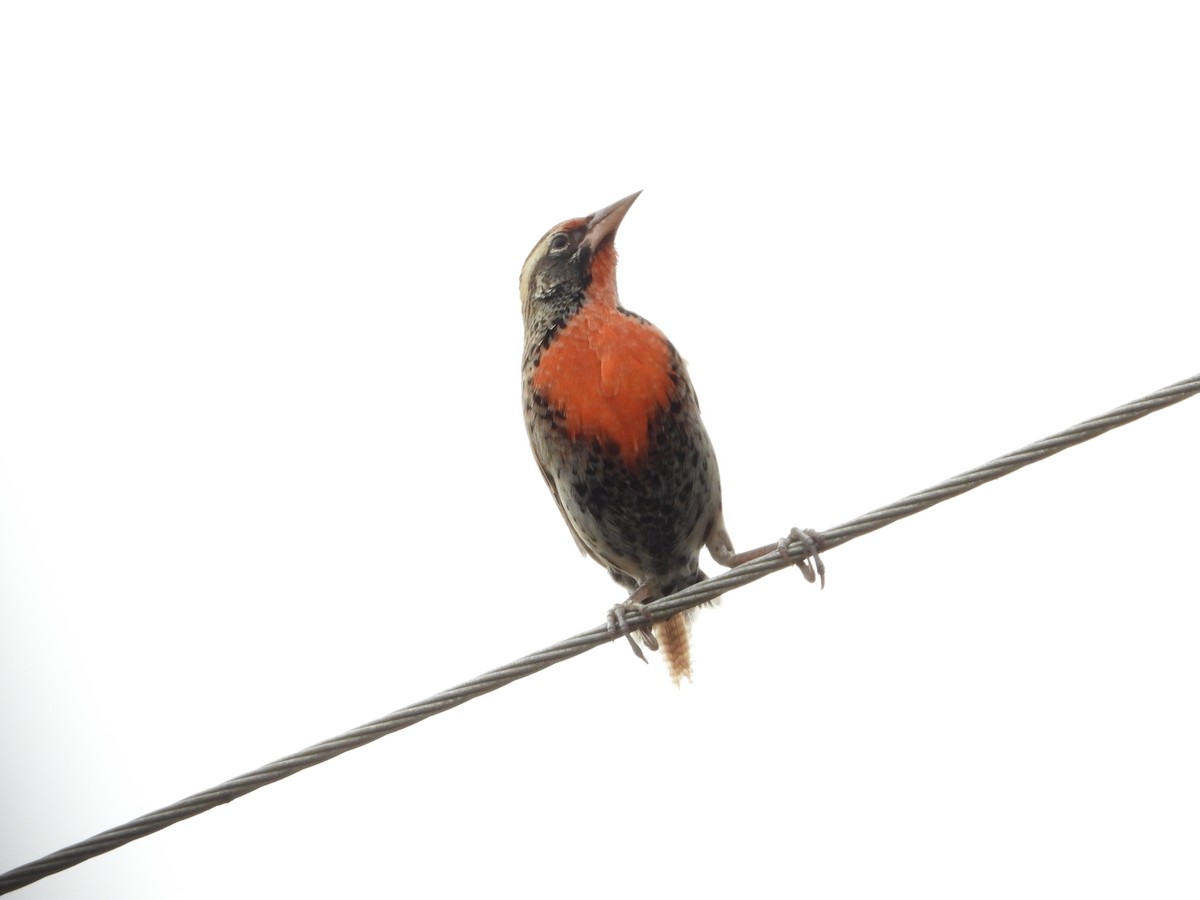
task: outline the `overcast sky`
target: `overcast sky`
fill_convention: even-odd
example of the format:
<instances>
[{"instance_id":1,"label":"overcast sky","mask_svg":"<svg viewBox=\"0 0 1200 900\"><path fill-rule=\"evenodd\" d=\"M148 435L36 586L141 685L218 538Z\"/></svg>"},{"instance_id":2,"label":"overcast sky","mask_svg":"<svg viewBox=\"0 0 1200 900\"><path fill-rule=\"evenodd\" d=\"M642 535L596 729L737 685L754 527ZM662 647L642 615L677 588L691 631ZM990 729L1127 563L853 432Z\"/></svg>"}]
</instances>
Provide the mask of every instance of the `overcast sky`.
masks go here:
<instances>
[{"instance_id":1,"label":"overcast sky","mask_svg":"<svg viewBox=\"0 0 1200 900\"><path fill-rule=\"evenodd\" d=\"M618 236L621 300L662 328L686 357L722 467L728 528L743 549L776 539L794 525L827 528L1200 370L1200 15L1192 3L858 3L689 7L646 4L237 3L5 3L0 10L0 871L29 861L598 624L622 592L575 548L530 456L520 413L518 271L544 230L644 188ZM1196 566L1200 400L1190 400L829 553L826 590L782 571L701 612L693 630L695 681L680 689L618 642L23 890L32 898L577 896L1048 897L1196 896L1200 837L1200 575Z\"/></svg>"}]
</instances>

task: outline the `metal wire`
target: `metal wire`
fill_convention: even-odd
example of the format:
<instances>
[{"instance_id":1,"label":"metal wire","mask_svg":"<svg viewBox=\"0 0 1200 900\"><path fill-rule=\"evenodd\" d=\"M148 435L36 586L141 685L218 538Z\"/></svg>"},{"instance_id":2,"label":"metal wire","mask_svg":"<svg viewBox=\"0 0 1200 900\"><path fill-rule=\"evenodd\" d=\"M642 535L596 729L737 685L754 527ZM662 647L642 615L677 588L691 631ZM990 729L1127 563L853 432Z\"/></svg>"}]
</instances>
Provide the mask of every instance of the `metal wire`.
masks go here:
<instances>
[{"instance_id":1,"label":"metal wire","mask_svg":"<svg viewBox=\"0 0 1200 900\"><path fill-rule=\"evenodd\" d=\"M605 625L567 639L407 707L315 745L0 875L0 894L11 891L249 793L257 789L433 716L614 639ZM1200 392L1200 373L1102 415L1091 419L817 535L817 547L823 552L960 494ZM627 621L631 627L663 619L757 580L804 558L808 551L799 544L792 544L785 552L776 551L648 605L645 614L628 614Z\"/></svg>"}]
</instances>

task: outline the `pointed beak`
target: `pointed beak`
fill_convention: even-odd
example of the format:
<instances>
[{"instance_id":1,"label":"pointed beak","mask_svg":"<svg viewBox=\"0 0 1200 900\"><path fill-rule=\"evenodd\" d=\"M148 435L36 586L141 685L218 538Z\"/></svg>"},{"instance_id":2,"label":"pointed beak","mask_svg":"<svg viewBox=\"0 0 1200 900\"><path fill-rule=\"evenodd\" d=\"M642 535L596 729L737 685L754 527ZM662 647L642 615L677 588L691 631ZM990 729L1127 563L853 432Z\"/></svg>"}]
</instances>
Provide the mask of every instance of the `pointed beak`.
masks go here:
<instances>
[{"instance_id":1,"label":"pointed beak","mask_svg":"<svg viewBox=\"0 0 1200 900\"><path fill-rule=\"evenodd\" d=\"M590 249L594 251L606 241L612 239L624 217L642 191L638 191L592 214L589 218L588 229L583 243Z\"/></svg>"}]
</instances>

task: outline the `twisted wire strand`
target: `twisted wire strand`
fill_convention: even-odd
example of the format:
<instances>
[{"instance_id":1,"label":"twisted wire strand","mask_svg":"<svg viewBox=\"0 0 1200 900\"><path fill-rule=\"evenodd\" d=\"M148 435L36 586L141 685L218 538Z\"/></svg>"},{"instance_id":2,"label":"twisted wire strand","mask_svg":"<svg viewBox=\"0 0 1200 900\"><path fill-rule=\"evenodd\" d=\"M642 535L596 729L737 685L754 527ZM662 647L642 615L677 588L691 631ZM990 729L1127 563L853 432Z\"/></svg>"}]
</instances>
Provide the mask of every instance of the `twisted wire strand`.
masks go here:
<instances>
[{"instance_id":1,"label":"twisted wire strand","mask_svg":"<svg viewBox=\"0 0 1200 900\"><path fill-rule=\"evenodd\" d=\"M249 772L0 875L0 893L6 893L152 833L402 729L615 639L606 625L586 631L385 716ZM960 494L1200 392L1200 373L973 469L816 535L817 548L823 552ZM792 565L809 555L803 544L795 543L645 606L645 613L630 613L626 618L630 628L662 620Z\"/></svg>"}]
</instances>

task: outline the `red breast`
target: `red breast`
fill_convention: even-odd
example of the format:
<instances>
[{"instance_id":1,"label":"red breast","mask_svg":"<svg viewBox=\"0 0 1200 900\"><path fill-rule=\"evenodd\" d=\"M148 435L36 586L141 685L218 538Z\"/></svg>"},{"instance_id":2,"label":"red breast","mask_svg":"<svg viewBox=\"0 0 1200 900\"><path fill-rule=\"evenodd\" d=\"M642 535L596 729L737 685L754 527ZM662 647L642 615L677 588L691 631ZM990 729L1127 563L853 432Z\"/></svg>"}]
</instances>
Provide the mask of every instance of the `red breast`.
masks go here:
<instances>
[{"instance_id":1,"label":"red breast","mask_svg":"<svg viewBox=\"0 0 1200 900\"><path fill-rule=\"evenodd\" d=\"M533 387L564 414L563 425L570 440L598 440L616 445L625 464L633 468L647 447L647 425L669 404L674 384L671 375L671 346L656 327L619 308L615 288L616 252L610 243L592 258L591 279L584 303L559 332L543 354L533 378Z\"/></svg>"}]
</instances>

